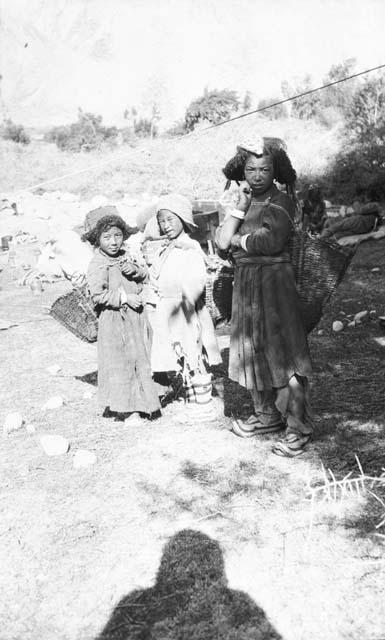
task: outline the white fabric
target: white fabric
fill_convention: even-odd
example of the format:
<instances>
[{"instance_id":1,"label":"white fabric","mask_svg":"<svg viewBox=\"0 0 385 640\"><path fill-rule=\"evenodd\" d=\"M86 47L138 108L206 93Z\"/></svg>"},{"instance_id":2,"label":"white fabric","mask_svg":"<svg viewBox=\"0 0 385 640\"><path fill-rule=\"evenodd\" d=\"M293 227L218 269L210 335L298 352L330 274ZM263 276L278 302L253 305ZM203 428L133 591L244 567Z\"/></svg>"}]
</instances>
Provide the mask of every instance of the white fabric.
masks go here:
<instances>
[{"instance_id":1,"label":"white fabric","mask_svg":"<svg viewBox=\"0 0 385 640\"><path fill-rule=\"evenodd\" d=\"M172 245L159 253L150 271L151 284L156 297L156 307L148 306L148 313L153 331L152 364L152 371L178 371L177 357L171 344L179 341L187 357L188 364L192 370L197 369L199 356L201 355L203 343L213 364L221 361L219 350L216 341L214 329L209 313L205 308L197 313L195 306L204 290L207 276L203 252L199 244L186 236L186 248L177 248Z\"/></svg>"}]
</instances>

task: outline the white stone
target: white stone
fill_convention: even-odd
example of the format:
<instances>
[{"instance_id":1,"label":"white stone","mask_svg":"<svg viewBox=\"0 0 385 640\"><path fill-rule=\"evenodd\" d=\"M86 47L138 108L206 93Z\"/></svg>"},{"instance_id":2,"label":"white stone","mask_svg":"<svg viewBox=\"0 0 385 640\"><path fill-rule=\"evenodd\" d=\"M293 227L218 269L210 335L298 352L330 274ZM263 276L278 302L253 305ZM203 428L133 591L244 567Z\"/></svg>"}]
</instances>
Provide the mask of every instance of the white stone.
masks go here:
<instances>
[{"instance_id":1,"label":"white stone","mask_svg":"<svg viewBox=\"0 0 385 640\"><path fill-rule=\"evenodd\" d=\"M55 364L56 365L52 365L46 368L46 371L51 375L56 375L61 371L61 367L59 365Z\"/></svg>"},{"instance_id":2,"label":"white stone","mask_svg":"<svg viewBox=\"0 0 385 640\"><path fill-rule=\"evenodd\" d=\"M40 436L40 442L43 449L45 453L49 456L63 455L68 452L69 448L69 441L65 438L63 436L50 434Z\"/></svg>"},{"instance_id":3,"label":"white stone","mask_svg":"<svg viewBox=\"0 0 385 640\"><path fill-rule=\"evenodd\" d=\"M342 331L344 327L343 323L340 321L334 321L332 325L332 327L333 331L338 332Z\"/></svg>"},{"instance_id":4,"label":"white stone","mask_svg":"<svg viewBox=\"0 0 385 640\"><path fill-rule=\"evenodd\" d=\"M25 428L26 428L26 430L29 434L33 434L36 433L36 427L32 424L27 424Z\"/></svg>"},{"instance_id":5,"label":"white stone","mask_svg":"<svg viewBox=\"0 0 385 640\"><path fill-rule=\"evenodd\" d=\"M376 268L372 268L371 271L373 273L375 273L380 272L380 268L378 267L374 267Z\"/></svg>"},{"instance_id":6,"label":"white stone","mask_svg":"<svg viewBox=\"0 0 385 640\"><path fill-rule=\"evenodd\" d=\"M88 467L96 463L97 459L95 453L87 450L79 450L75 452L73 460L73 466L75 469Z\"/></svg>"},{"instance_id":7,"label":"white stone","mask_svg":"<svg viewBox=\"0 0 385 640\"><path fill-rule=\"evenodd\" d=\"M4 434L8 434L12 432L20 429L23 425L23 418L21 414L17 412L15 412L7 415L4 422L3 429Z\"/></svg>"},{"instance_id":8,"label":"white stone","mask_svg":"<svg viewBox=\"0 0 385 640\"><path fill-rule=\"evenodd\" d=\"M347 326L351 328L355 327L356 326L356 322L354 320L350 322L349 322Z\"/></svg>"},{"instance_id":9,"label":"white stone","mask_svg":"<svg viewBox=\"0 0 385 640\"><path fill-rule=\"evenodd\" d=\"M320 336L322 336L324 333L324 331L322 330L320 330L316 333Z\"/></svg>"},{"instance_id":10,"label":"white stone","mask_svg":"<svg viewBox=\"0 0 385 640\"><path fill-rule=\"evenodd\" d=\"M368 311L366 310L364 311L358 312L354 317L354 321L357 323L361 323L368 315Z\"/></svg>"},{"instance_id":11,"label":"white stone","mask_svg":"<svg viewBox=\"0 0 385 640\"><path fill-rule=\"evenodd\" d=\"M90 399L94 396L94 392L91 390L86 390L83 395L83 399Z\"/></svg>"},{"instance_id":12,"label":"white stone","mask_svg":"<svg viewBox=\"0 0 385 640\"><path fill-rule=\"evenodd\" d=\"M43 410L51 409L55 409L59 408L63 406L64 402L63 398L60 396L53 396L42 406Z\"/></svg>"}]
</instances>

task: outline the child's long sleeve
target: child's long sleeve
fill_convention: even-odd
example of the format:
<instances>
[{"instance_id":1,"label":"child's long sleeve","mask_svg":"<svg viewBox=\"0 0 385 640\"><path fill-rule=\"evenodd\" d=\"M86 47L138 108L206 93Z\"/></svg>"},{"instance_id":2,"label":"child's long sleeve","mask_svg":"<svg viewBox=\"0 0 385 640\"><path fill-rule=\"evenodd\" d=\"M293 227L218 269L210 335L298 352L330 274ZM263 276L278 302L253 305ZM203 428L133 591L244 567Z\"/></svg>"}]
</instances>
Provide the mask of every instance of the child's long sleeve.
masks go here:
<instances>
[{"instance_id":1,"label":"child's long sleeve","mask_svg":"<svg viewBox=\"0 0 385 640\"><path fill-rule=\"evenodd\" d=\"M108 274L109 270L107 266L101 265L94 266L91 263L87 276L88 285L92 299L95 305L100 306L107 307L115 309L119 309L121 305L121 293L119 288L113 291L109 291L109 285Z\"/></svg>"}]
</instances>

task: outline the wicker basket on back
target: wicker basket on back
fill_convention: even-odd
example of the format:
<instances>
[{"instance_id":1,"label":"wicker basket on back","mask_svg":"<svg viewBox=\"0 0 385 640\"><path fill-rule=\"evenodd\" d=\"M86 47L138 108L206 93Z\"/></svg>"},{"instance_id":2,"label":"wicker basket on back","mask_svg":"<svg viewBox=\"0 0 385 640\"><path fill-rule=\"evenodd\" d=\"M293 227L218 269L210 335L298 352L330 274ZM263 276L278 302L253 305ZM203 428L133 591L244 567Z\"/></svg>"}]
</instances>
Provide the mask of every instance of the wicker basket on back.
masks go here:
<instances>
[{"instance_id":1,"label":"wicker basket on back","mask_svg":"<svg viewBox=\"0 0 385 640\"><path fill-rule=\"evenodd\" d=\"M336 243L319 238L311 237L304 232L296 231L291 242L291 258L303 315L305 326L308 333L312 331L321 319L325 306L340 283L348 267L355 252L355 248L341 246ZM206 288L206 305L215 324L224 321L229 321L231 317L232 297L232 288L234 269L228 262L218 259L208 271L208 280Z\"/></svg>"}]
</instances>

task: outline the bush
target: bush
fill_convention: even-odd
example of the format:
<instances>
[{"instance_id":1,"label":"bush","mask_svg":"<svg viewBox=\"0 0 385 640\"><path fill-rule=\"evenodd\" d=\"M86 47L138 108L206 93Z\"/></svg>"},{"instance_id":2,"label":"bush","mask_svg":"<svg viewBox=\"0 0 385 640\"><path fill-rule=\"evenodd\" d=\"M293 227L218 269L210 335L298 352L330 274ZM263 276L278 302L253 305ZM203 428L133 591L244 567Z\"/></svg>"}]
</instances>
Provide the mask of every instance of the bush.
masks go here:
<instances>
[{"instance_id":1,"label":"bush","mask_svg":"<svg viewBox=\"0 0 385 640\"><path fill-rule=\"evenodd\" d=\"M158 131L152 120L145 118L141 118L134 122L134 131L137 136L142 138L147 137L155 137L158 135Z\"/></svg>"},{"instance_id":2,"label":"bush","mask_svg":"<svg viewBox=\"0 0 385 640\"><path fill-rule=\"evenodd\" d=\"M382 142L375 144L369 139L365 144L355 143L353 146L349 140L346 146L336 157L326 177L328 195L341 202L352 202L357 195L366 194L372 199L379 200L385 200L385 138L382 138Z\"/></svg>"},{"instance_id":3,"label":"bush","mask_svg":"<svg viewBox=\"0 0 385 640\"><path fill-rule=\"evenodd\" d=\"M206 121L213 124L216 124L227 119L239 109L240 103L235 91L226 89L222 90L205 91L204 95L191 103L186 111L185 120L185 127L187 131L193 130L196 125L202 121Z\"/></svg>"},{"instance_id":4,"label":"bush","mask_svg":"<svg viewBox=\"0 0 385 640\"><path fill-rule=\"evenodd\" d=\"M22 125L18 125L14 124L11 120L7 120L1 132L2 137L6 140L10 140L16 143L27 145L30 144L30 138Z\"/></svg>"},{"instance_id":5,"label":"bush","mask_svg":"<svg viewBox=\"0 0 385 640\"><path fill-rule=\"evenodd\" d=\"M116 127L104 127L102 124L102 116L98 116L91 113L84 113L80 110L77 122L70 125L55 127L49 131L45 138L48 142L55 142L59 149L72 152L89 151L99 148L105 143L115 145L119 132Z\"/></svg>"},{"instance_id":6,"label":"bush","mask_svg":"<svg viewBox=\"0 0 385 640\"><path fill-rule=\"evenodd\" d=\"M186 128L185 121L182 120L177 122L167 131L167 135L171 137L178 137L183 135L186 134Z\"/></svg>"}]
</instances>

